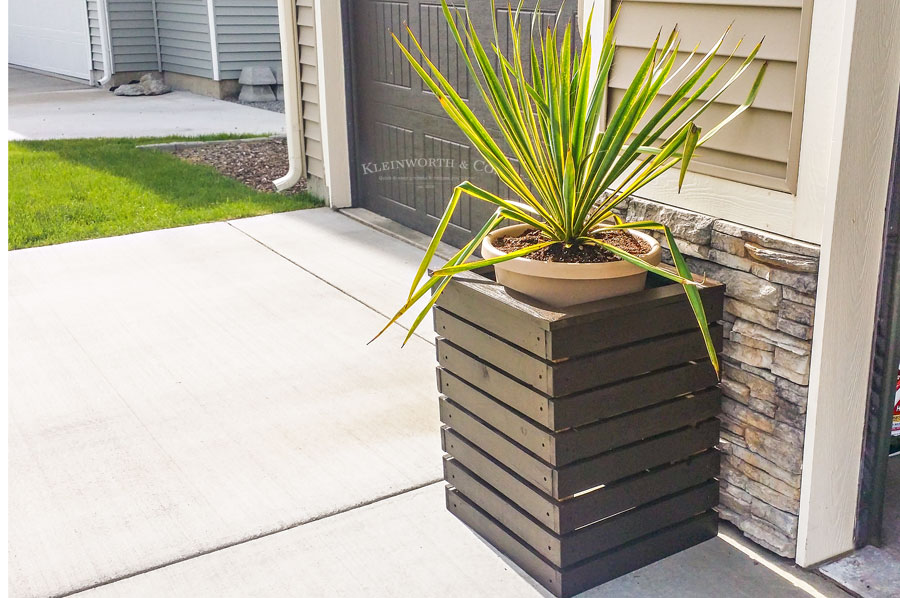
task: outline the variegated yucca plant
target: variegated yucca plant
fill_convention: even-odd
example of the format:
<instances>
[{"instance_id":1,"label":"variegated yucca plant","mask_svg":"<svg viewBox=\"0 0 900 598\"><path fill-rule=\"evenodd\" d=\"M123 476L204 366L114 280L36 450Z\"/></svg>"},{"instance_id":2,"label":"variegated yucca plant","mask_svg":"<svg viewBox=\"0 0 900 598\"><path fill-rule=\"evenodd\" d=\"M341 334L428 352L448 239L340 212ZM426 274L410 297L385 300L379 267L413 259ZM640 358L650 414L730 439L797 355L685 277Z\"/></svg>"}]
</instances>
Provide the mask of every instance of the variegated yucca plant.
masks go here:
<instances>
[{"instance_id":1,"label":"variegated yucca plant","mask_svg":"<svg viewBox=\"0 0 900 598\"><path fill-rule=\"evenodd\" d=\"M551 244L597 245L626 261L683 285L701 330L712 363L718 373L718 362L698 289L668 227L655 221L623 222L612 208L666 171L680 164L679 192L693 153L753 103L766 70L765 62L759 70L744 102L704 133L695 121L749 69L762 43L756 45L730 77L718 86L713 86L734 55L734 50L717 68L711 68L728 31L704 54L695 49L679 61L680 43L677 27L665 40L658 34L615 110L605 119L605 92L616 49L614 33L618 12L612 20L599 48L599 59L595 60L589 19L580 49L575 46L571 22L558 37L559 13L553 26L537 32L536 9L531 19L520 18L522 4L510 9L509 35L512 55L501 54L498 23L494 21L493 38L487 45L476 31L466 9L455 16L446 0L442 0L444 16L471 78L487 106L500 137L490 132L425 52L411 29L406 29L418 58L394 35L395 42L441 105L517 199L508 201L466 180L456 186L415 276L407 300L385 329L431 292L406 338L410 337L455 274L525 256ZM427 271L459 201L464 194L497 207L471 241L426 279ZM591 235L608 229L640 229L664 234L677 273L651 264ZM542 242L495 258L469 261L485 237L505 221L526 224L542 232Z\"/></svg>"}]
</instances>

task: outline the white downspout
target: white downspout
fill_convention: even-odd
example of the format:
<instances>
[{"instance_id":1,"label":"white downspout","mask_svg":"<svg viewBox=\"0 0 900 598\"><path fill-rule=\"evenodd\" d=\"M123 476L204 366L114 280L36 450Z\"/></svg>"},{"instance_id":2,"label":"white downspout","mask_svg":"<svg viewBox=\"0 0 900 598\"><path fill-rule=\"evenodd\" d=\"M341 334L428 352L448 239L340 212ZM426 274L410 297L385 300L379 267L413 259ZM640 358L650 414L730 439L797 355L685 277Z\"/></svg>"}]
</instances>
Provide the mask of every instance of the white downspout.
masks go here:
<instances>
[{"instance_id":1,"label":"white downspout","mask_svg":"<svg viewBox=\"0 0 900 598\"><path fill-rule=\"evenodd\" d=\"M300 94L299 45L297 35L297 26L295 0L278 0L278 10L284 93L286 125L286 137L288 149L289 170L286 175L273 181L276 190L283 191L292 187L302 178L306 176L305 148L303 142L303 131L302 110Z\"/></svg>"},{"instance_id":2,"label":"white downspout","mask_svg":"<svg viewBox=\"0 0 900 598\"><path fill-rule=\"evenodd\" d=\"M107 6L107 0L98 0L98 9L104 72L103 77L97 82L101 86L106 85L111 79L115 71L112 61L111 41L111 37L109 29L109 22Z\"/></svg>"}]
</instances>

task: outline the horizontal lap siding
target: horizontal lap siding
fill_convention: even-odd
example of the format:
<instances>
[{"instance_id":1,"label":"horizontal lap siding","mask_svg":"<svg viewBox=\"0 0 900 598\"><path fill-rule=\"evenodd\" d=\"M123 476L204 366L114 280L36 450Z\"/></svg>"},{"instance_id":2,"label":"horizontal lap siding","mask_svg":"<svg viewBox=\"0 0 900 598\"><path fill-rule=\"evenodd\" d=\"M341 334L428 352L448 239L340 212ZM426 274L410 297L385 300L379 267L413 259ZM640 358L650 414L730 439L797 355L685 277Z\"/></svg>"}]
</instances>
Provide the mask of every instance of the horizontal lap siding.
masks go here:
<instances>
[{"instance_id":1,"label":"horizontal lap siding","mask_svg":"<svg viewBox=\"0 0 900 598\"><path fill-rule=\"evenodd\" d=\"M216 30L221 79L239 79L241 69L247 66L265 66L275 70L281 68L280 40L276 0L215 0L215 14Z\"/></svg>"},{"instance_id":2,"label":"horizontal lap siding","mask_svg":"<svg viewBox=\"0 0 900 598\"><path fill-rule=\"evenodd\" d=\"M87 0L88 19L92 61L92 69L98 71L102 71L104 67L103 62L99 9L97 0Z\"/></svg>"},{"instance_id":3,"label":"horizontal lap siding","mask_svg":"<svg viewBox=\"0 0 900 598\"><path fill-rule=\"evenodd\" d=\"M208 78L213 78L212 60L207 5L205 0L157 0L157 13L160 47L163 70Z\"/></svg>"},{"instance_id":4,"label":"horizontal lap siding","mask_svg":"<svg viewBox=\"0 0 900 598\"><path fill-rule=\"evenodd\" d=\"M759 186L785 191L794 191L799 150L807 45L804 26L808 16L803 0L770 0L766 2L747 0L625 0L612 2L612 10L621 9L616 31L617 46L616 57L610 79L610 114L618 105L630 80L661 28L665 35L677 23L681 36L683 49L690 49L699 44L698 55L708 51L729 24L734 24L720 52L727 54L742 37L744 41L735 53L736 60L723 71L720 81L726 81L761 38L766 37L755 65L697 121L702 130L707 130L742 103L763 61L770 63L765 78L753 107L727 126L694 155L691 170ZM661 105L674 85L663 87L657 105ZM716 85L700 98L707 99L718 89ZM722 64L722 59L711 64L710 72ZM685 51L679 58L687 58Z\"/></svg>"},{"instance_id":5,"label":"horizontal lap siding","mask_svg":"<svg viewBox=\"0 0 900 598\"><path fill-rule=\"evenodd\" d=\"M319 102L314 5L314 0L297 0L297 11L302 110L303 117L308 174L324 179L324 168L319 110Z\"/></svg>"},{"instance_id":6,"label":"horizontal lap siding","mask_svg":"<svg viewBox=\"0 0 900 598\"><path fill-rule=\"evenodd\" d=\"M153 17L153 6L151 0L108 0L107 8L108 12L110 34L112 45L111 49L116 72L141 71L154 71L158 69L156 38ZM102 56L98 57L99 44L95 50L93 47L95 65L98 58L102 69ZM98 43L99 41L99 21L98 23Z\"/></svg>"}]
</instances>

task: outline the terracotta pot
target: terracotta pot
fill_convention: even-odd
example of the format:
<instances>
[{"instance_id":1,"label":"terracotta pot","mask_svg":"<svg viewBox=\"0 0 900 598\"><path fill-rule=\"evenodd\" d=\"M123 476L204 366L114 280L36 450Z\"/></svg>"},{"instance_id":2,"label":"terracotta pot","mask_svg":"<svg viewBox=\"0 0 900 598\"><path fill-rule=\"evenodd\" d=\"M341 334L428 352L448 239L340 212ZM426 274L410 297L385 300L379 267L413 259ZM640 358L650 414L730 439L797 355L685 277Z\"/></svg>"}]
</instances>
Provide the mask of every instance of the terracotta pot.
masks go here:
<instances>
[{"instance_id":1,"label":"terracotta pot","mask_svg":"<svg viewBox=\"0 0 900 598\"><path fill-rule=\"evenodd\" d=\"M644 290L647 271L623 260L605 263L564 263L533 260L526 257L519 257L494 265L497 281L507 287L553 307L565 307ZM482 257L487 258L498 257L505 254L493 245L495 239L510 236L518 236L532 227L523 224L501 228L488 235L482 243ZM640 257L652 265L658 265L662 258L660 244L652 237L639 231L628 231L650 244L651 250Z\"/></svg>"}]
</instances>

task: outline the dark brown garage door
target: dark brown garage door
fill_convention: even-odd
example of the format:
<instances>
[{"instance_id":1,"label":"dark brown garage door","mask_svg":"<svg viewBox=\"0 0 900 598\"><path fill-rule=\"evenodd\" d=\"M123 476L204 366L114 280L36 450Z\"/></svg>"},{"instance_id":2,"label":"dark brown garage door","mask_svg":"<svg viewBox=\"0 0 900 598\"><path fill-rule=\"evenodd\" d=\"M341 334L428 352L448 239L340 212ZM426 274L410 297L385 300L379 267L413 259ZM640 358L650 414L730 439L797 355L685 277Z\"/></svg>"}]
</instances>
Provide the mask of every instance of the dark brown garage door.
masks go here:
<instances>
[{"instance_id":1,"label":"dark brown garage door","mask_svg":"<svg viewBox=\"0 0 900 598\"><path fill-rule=\"evenodd\" d=\"M445 21L440 2L363 0L351 0L352 99L355 122L354 204L371 210L422 232L432 233L455 186L466 179L506 198L498 180L444 112L434 96L420 80L390 36L395 31L404 43L411 44L404 29L407 22L428 54L486 124L492 123L478 91L472 82ZM493 210L486 204L463 198L445 236L445 241L459 246L468 241ZM470 14L484 43L493 41L490 0L470 0ZM551 23L562 0L542 0L541 19L545 25ZM505 1L497 3L501 37L509 17ZM574 15L577 0L567 0L566 5L571 19ZM535 0L526 0L525 7L534 9ZM501 39L501 48L507 45L506 39ZM525 17L530 22L532 12Z\"/></svg>"}]
</instances>

